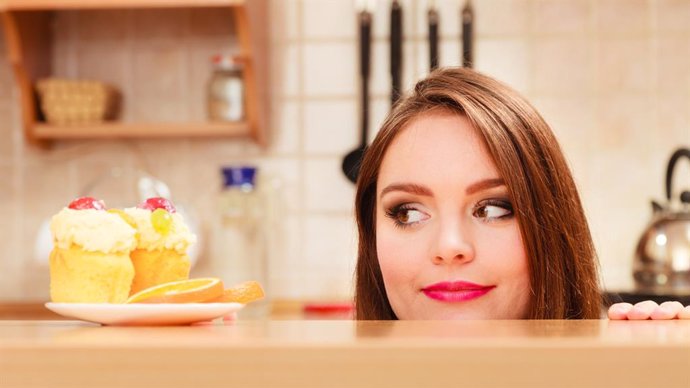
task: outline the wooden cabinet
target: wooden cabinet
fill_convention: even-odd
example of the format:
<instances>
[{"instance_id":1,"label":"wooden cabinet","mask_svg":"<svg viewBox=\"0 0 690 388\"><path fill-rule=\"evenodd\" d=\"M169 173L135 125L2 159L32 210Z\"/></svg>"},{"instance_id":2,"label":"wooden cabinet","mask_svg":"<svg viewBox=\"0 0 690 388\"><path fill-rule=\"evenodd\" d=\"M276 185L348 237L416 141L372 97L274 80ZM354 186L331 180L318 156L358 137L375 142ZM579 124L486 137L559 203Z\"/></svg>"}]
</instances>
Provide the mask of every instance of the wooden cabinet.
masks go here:
<instances>
[{"instance_id":1,"label":"wooden cabinet","mask_svg":"<svg viewBox=\"0 0 690 388\"><path fill-rule=\"evenodd\" d=\"M30 143L45 144L55 140L70 139L204 137L248 137L261 145L265 145L268 108L267 82L268 76L267 27L267 5L266 0L44 0L0 0L0 11L2 15L8 56L19 88L24 133ZM56 126L39 120L38 103L34 87L36 80L50 76L52 72L51 64L53 39L51 21L56 12L75 10L99 10L165 8L202 8L229 7L232 11L240 50L235 57L244 64L244 72L246 120L237 123L215 122L164 123L148 122L123 122L113 121L96 124L68 126Z\"/></svg>"}]
</instances>

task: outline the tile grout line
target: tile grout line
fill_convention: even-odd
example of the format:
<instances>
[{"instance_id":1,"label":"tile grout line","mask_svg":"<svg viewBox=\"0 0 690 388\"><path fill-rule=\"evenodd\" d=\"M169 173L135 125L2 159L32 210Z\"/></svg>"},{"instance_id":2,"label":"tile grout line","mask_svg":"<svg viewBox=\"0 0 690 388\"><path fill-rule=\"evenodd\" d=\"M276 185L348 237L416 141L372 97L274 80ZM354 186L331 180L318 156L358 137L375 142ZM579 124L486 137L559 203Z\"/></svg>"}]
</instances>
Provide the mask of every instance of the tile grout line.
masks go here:
<instances>
[{"instance_id":1,"label":"tile grout line","mask_svg":"<svg viewBox=\"0 0 690 388\"><path fill-rule=\"evenodd\" d=\"M652 115L653 125L656 126L659 122L660 118L659 107L660 96L658 70L659 70L659 27L657 23L658 17L658 2L654 0L648 0L649 12L650 23L651 35L649 44L651 53L650 65L651 69L649 77L650 87L654 90L651 94Z\"/></svg>"},{"instance_id":2,"label":"tile grout line","mask_svg":"<svg viewBox=\"0 0 690 388\"><path fill-rule=\"evenodd\" d=\"M304 45L303 41L304 37L304 5L303 0L295 0L297 9L295 17L297 18L296 23L297 31L296 31L298 42L297 47L298 77L297 86L297 92L298 96L301 100L298 104L299 107L297 115L298 127L298 152L300 156L298 161L299 179L299 184L298 194L300 202L299 206L300 210L300 215L297 220L299 233L297 238L299 239L297 257L303 259L306 251L305 245L306 241L306 180L305 174L306 170L306 155L305 146L306 142L305 121L305 103L303 102L305 85L304 74Z\"/></svg>"}]
</instances>

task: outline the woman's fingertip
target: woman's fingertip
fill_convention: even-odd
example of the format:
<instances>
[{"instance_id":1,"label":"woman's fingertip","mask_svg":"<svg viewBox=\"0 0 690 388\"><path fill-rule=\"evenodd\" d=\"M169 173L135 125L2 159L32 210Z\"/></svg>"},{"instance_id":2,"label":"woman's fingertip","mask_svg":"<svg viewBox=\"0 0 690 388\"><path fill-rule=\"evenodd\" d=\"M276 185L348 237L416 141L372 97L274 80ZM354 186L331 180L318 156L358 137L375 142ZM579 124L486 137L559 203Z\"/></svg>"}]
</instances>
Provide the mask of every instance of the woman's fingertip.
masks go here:
<instances>
[{"instance_id":1,"label":"woman's fingertip","mask_svg":"<svg viewBox=\"0 0 690 388\"><path fill-rule=\"evenodd\" d=\"M629 317L627 317L628 312L634 307L628 303L618 303L611 306L608 310L608 314L609 319L616 320L625 320Z\"/></svg>"},{"instance_id":2,"label":"woman's fingertip","mask_svg":"<svg viewBox=\"0 0 690 388\"><path fill-rule=\"evenodd\" d=\"M683 307L683 305L678 301L668 301L661 303L659 306L663 308L677 308L682 309Z\"/></svg>"},{"instance_id":3,"label":"woman's fingertip","mask_svg":"<svg viewBox=\"0 0 690 388\"><path fill-rule=\"evenodd\" d=\"M654 309L647 306L637 306L632 308L628 314L628 320L645 320L650 319Z\"/></svg>"},{"instance_id":4,"label":"woman's fingertip","mask_svg":"<svg viewBox=\"0 0 690 388\"><path fill-rule=\"evenodd\" d=\"M671 307L667 306L660 306L660 307L654 310L651 315L651 319L656 320L668 320L673 319L675 318L677 313L676 310Z\"/></svg>"},{"instance_id":5,"label":"woman's fingertip","mask_svg":"<svg viewBox=\"0 0 690 388\"><path fill-rule=\"evenodd\" d=\"M678 318L681 319L690 319L690 305L685 307L678 313Z\"/></svg>"}]
</instances>

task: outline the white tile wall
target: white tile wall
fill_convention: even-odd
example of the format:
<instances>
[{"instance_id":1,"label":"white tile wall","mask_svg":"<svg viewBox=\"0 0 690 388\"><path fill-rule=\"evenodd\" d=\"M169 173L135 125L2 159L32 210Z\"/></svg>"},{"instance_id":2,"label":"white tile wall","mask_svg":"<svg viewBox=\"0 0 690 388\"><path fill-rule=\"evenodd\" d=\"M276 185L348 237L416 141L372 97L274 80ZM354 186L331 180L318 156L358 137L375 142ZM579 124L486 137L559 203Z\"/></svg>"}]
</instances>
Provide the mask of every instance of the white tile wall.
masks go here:
<instances>
[{"instance_id":1,"label":"white tile wall","mask_svg":"<svg viewBox=\"0 0 690 388\"><path fill-rule=\"evenodd\" d=\"M302 61L300 57L302 49L300 45L287 43L283 46L279 47L274 50L273 54L276 55L276 59L281 65L275 73L274 85L276 92L281 94L286 97L294 97L299 95L301 91L300 81L302 76L300 66L302 65Z\"/></svg>"},{"instance_id":2,"label":"white tile wall","mask_svg":"<svg viewBox=\"0 0 690 388\"><path fill-rule=\"evenodd\" d=\"M305 43L303 47L304 59L303 58L302 78L304 82L304 95L308 97L322 97L327 96L350 97L355 95L359 84L356 80L359 73L359 65L357 59L358 53L354 41L346 42L334 41L331 42Z\"/></svg>"},{"instance_id":3,"label":"white tile wall","mask_svg":"<svg viewBox=\"0 0 690 388\"><path fill-rule=\"evenodd\" d=\"M305 260L303 252L304 248L304 237L303 218L300 216L287 216L284 220L280 229L275 232L272 236L274 243L282 247L282 249L269 257L270 273L270 285L278 297L287 298L303 298L308 295L300 284L304 272L305 264Z\"/></svg>"},{"instance_id":4,"label":"white tile wall","mask_svg":"<svg viewBox=\"0 0 690 388\"><path fill-rule=\"evenodd\" d=\"M628 94L645 93L651 92L653 75L652 57L648 55L641 55L639 53L652 52L653 47L651 38L624 38L601 39L598 43L597 84L602 93Z\"/></svg>"},{"instance_id":5,"label":"white tile wall","mask_svg":"<svg viewBox=\"0 0 690 388\"><path fill-rule=\"evenodd\" d=\"M305 272L320 273L341 273L353 270L354 257L356 253L356 236L354 223L351 216L348 214L340 217L315 215L306 217L304 239L305 249L304 256Z\"/></svg>"},{"instance_id":6,"label":"white tile wall","mask_svg":"<svg viewBox=\"0 0 690 388\"><path fill-rule=\"evenodd\" d=\"M271 252L271 289L281 297L315 299L350 296L356 244L355 228L352 217L354 189L341 172L342 157L359 142L359 64L354 0L272 0L269 19L271 43L271 144L265 151L247 140L165 140L57 143L51 151L27 145L18 121L19 111L3 41L0 45L0 219L0 232L7 240L0 247L0 300L45 300L47 296L47 271L32 259L35 231L41 220L61 206L95 176L114 166L145 169L169 182L176 200L193 209L207 224L214 216L220 165L252 163L282 182L279 200L284 204ZM600 255L605 285L616 288L629 286L632 248L649 215L649 198L662 199L666 162L674 146L690 146L690 4L687 0L474 0L476 19L476 67L523 92L553 127L573 168ZM237 43L229 13L205 10L153 11L64 12L56 19L55 74L62 76L97 78L115 84L126 96L122 116L126 120L200 120L205 117L204 100L210 54L232 51ZM389 110L388 1L381 0L374 14L370 121L372 138ZM405 37L403 83L408 89L428 71L426 11L429 0L402 0ZM441 15L441 64L457 65L460 55L460 0L437 0ZM102 189L113 203L133 196L131 189L115 183ZM677 187L689 186L690 166L679 165Z\"/></svg>"},{"instance_id":7,"label":"white tile wall","mask_svg":"<svg viewBox=\"0 0 690 388\"><path fill-rule=\"evenodd\" d=\"M656 126L659 130L656 136L657 149L655 155L660 154L670 156L670 152L673 148L678 139L687 139L688 137L688 128L690 128L690 110L687 99L676 95L669 97L659 97L656 104L658 107L657 111ZM690 143L690 141L686 140L685 144Z\"/></svg>"},{"instance_id":8,"label":"white tile wall","mask_svg":"<svg viewBox=\"0 0 690 388\"><path fill-rule=\"evenodd\" d=\"M595 126L594 105L588 97L553 96L555 97L543 97L531 99L533 104L549 124L559 140L567 156L574 156L581 155L591 148L592 138ZM574 160L571 159L571 163L581 160L579 158Z\"/></svg>"},{"instance_id":9,"label":"white tile wall","mask_svg":"<svg viewBox=\"0 0 690 388\"><path fill-rule=\"evenodd\" d=\"M649 130L654 127L654 108L650 108L654 102L650 96L625 96L603 97L595 100L596 106L597 130L590 133L591 139L591 149L598 151L605 155L611 151L619 152L623 150L650 148L655 149L654 144L660 137L654 135L655 131Z\"/></svg>"},{"instance_id":10,"label":"white tile wall","mask_svg":"<svg viewBox=\"0 0 690 388\"><path fill-rule=\"evenodd\" d=\"M533 46L533 65L532 88L534 94L541 95L585 95L590 92L590 81L593 77L593 68L592 53L585 38L575 38L571 40L566 40L562 38L546 38L535 42ZM568 75L563 75L563 69L568 69Z\"/></svg>"},{"instance_id":11,"label":"white tile wall","mask_svg":"<svg viewBox=\"0 0 690 388\"><path fill-rule=\"evenodd\" d=\"M655 21L655 25L660 31L667 32L686 32L690 31L690 23L687 22L690 20L690 2L683 0L658 0L657 5L654 9L656 16Z\"/></svg>"},{"instance_id":12,"label":"white tile wall","mask_svg":"<svg viewBox=\"0 0 690 388\"><path fill-rule=\"evenodd\" d=\"M483 36L515 36L525 34L528 30L530 14L530 2L522 0L484 0L472 2L476 21L476 34Z\"/></svg>"},{"instance_id":13,"label":"white tile wall","mask_svg":"<svg viewBox=\"0 0 690 388\"><path fill-rule=\"evenodd\" d=\"M615 35L639 35L648 34L651 28L652 23L650 2L646 0L600 0L593 9L598 31L604 31L608 34Z\"/></svg>"},{"instance_id":14,"label":"white tile wall","mask_svg":"<svg viewBox=\"0 0 690 388\"><path fill-rule=\"evenodd\" d=\"M360 142L359 130L360 126L360 107L351 99L343 99L339 100L309 100L304 103L305 152L311 155L330 155L339 154L343 155L357 146Z\"/></svg>"},{"instance_id":15,"label":"white tile wall","mask_svg":"<svg viewBox=\"0 0 690 388\"><path fill-rule=\"evenodd\" d=\"M297 158L277 157L275 158L263 158L255 162L259 169L260 177L266 184L270 183L274 190L279 192L274 194L276 201L279 201L281 210L280 217L302 213L304 206L304 197L302 183L303 178L300 173L300 165L302 162Z\"/></svg>"},{"instance_id":16,"label":"white tile wall","mask_svg":"<svg viewBox=\"0 0 690 388\"><path fill-rule=\"evenodd\" d=\"M272 117L274 121L274 129L271 133L271 142L270 146L271 152L280 155L297 155L300 149L301 139L301 116L302 104L295 100L287 100L280 104L272 104L273 110Z\"/></svg>"},{"instance_id":17,"label":"white tile wall","mask_svg":"<svg viewBox=\"0 0 690 388\"><path fill-rule=\"evenodd\" d=\"M355 16L354 7L352 3L348 1L332 0L304 0L302 5L303 9L303 27L304 39L308 40L345 39L353 39L357 32L352 28L355 24Z\"/></svg>"},{"instance_id":18,"label":"white tile wall","mask_svg":"<svg viewBox=\"0 0 690 388\"><path fill-rule=\"evenodd\" d=\"M529 43L526 37L520 37L516 38L489 38L482 40L477 44L475 56L476 68L481 70L503 82L508 84L520 92L525 93L529 90Z\"/></svg>"},{"instance_id":19,"label":"white tile wall","mask_svg":"<svg viewBox=\"0 0 690 388\"><path fill-rule=\"evenodd\" d=\"M335 156L320 158L311 158L306 161L304 166L305 184L305 210L313 212L336 212L345 213L349 212L353 205L354 193L353 185L349 182L342 171L341 166L343 157L339 155Z\"/></svg>"},{"instance_id":20,"label":"white tile wall","mask_svg":"<svg viewBox=\"0 0 690 388\"><path fill-rule=\"evenodd\" d=\"M371 107L370 110L370 115L369 142L373 141L374 138L378 132L382 124L390 110L390 97L388 96L383 97L373 98L370 102ZM360 135L358 135L358 142L360 139Z\"/></svg>"},{"instance_id":21,"label":"white tile wall","mask_svg":"<svg viewBox=\"0 0 690 388\"><path fill-rule=\"evenodd\" d=\"M656 74L654 74L659 92L664 95L669 95L680 97L687 94L690 89L690 45L686 36L678 35L671 35L659 38L655 42L656 46L655 48L657 61L656 66ZM690 17L689 19L687 24L690 24Z\"/></svg>"},{"instance_id":22,"label":"white tile wall","mask_svg":"<svg viewBox=\"0 0 690 388\"><path fill-rule=\"evenodd\" d=\"M590 8L588 2L583 0L537 0L532 3L533 7L531 30L532 33L541 35L558 34L583 34L587 31L590 24Z\"/></svg>"}]
</instances>

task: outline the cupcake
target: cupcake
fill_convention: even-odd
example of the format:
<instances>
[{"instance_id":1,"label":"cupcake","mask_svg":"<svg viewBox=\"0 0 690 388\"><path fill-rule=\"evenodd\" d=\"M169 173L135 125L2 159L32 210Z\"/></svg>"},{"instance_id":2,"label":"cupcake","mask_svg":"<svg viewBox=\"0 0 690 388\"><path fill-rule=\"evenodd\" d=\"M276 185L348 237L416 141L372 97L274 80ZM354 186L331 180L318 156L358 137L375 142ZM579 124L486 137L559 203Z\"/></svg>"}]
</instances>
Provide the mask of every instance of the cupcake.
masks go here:
<instances>
[{"instance_id":1,"label":"cupcake","mask_svg":"<svg viewBox=\"0 0 690 388\"><path fill-rule=\"evenodd\" d=\"M124 213L130 218L137 231L137 245L130 255L134 267L135 273L130 293L131 294L156 285L173 281L183 280L189 278L190 264L187 249L196 242L196 236L192 234L181 216L170 201L164 198L157 197L148 199L137 207L124 209Z\"/></svg>"},{"instance_id":2,"label":"cupcake","mask_svg":"<svg viewBox=\"0 0 690 388\"><path fill-rule=\"evenodd\" d=\"M52 302L71 303L123 303L128 298L134 274L134 269L130 257L131 251L136 248L136 230L117 214L107 211L104 202L90 197L82 197L71 202L68 206L52 217L50 227L54 242L54 247L49 257L50 275L50 294Z\"/></svg>"}]
</instances>

